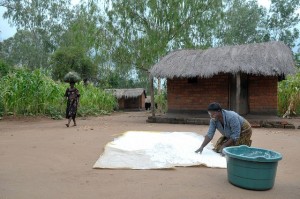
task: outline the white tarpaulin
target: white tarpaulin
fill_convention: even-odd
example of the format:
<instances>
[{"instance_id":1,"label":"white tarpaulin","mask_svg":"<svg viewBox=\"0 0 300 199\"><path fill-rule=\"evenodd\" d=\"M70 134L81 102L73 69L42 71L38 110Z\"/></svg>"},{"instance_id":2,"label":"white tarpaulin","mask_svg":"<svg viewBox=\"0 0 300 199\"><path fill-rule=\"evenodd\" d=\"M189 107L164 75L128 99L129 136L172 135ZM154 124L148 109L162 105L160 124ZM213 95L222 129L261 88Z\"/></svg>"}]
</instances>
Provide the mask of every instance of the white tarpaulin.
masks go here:
<instances>
[{"instance_id":1,"label":"white tarpaulin","mask_svg":"<svg viewBox=\"0 0 300 199\"><path fill-rule=\"evenodd\" d=\"M201 154L196 154L195 152L200 146L204 140L204 136L191 132L160 132L138 131L129 131L124 133L119 137L108 143L105 147L104 152L99 158L92 168L130 169L156 169L171 168L179 166L189 166L204 165L208 167L226 168L226 159L212 150L212 143L210 143L206 146Z\"/></svg>"}]
</instances>

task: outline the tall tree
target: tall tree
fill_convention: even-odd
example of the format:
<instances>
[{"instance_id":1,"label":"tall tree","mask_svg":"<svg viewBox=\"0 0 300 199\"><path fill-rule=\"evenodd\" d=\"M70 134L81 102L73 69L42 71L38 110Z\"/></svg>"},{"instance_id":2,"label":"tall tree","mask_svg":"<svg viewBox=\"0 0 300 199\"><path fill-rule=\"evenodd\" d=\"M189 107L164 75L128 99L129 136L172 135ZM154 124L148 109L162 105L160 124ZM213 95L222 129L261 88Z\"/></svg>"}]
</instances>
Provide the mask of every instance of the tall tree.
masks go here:
<instances>
[{"instance_id":1,"label":"tall tree","mask_svg":"<svg viewBox=\"0 0 300 199\"><path fill-rule=\"evenodd\" d=\"M291 48L295 46L298 38L299 40L299 31L300 17L297 12L300 8L300 0L272 0L270 7L267 11L267 15L262 19L264 24L264 40L267 41L271 40L282 41L286 44L288 44Z\"/></svg>"},{"instance_id":2,"label":"tall tree","mask_svg":"<svg viewBox=\"0 0 300 199\"><path fill-rule=\"evenodd\" d=\"M24 66L29 68L32 69L36 68L38 66L47 66L48 62L48 54L42 52L44 51L43 45L35 45L36 39L32 32L24 30L19 30L14 36L2 42L2 47L0 57L1 58L11 65Z\"/></svg>"},{"instance_id":3,"label":"tall tree","mask_svg":"<svg viewBox=\"0 0 300 199\"><path fill-rule=\"evenodd\" d=\"M218 41L219 45L234 45L258 42L261 40L260 31L261 22L260 20L264 15L263 9L257 5L256 0L244 1L246 0L224 0L224 17L222 23L220 23L220 31L218 35Z\"/></svg>"},{"instance_id":4,"label":"tall tree","mask_svg":"<svg viewBox=\"0 0 300 199\"><path fill-rule=\"evenodd\" d=\"M62 36L60 42L60 47L76 47L84 50L86 55L98 66L98 74L97 78L102 87L104 85L108 87L119 85L126 85L123 83L123 79L128 77L125 72L120 70L113 65L111 61L111 48L113 48L111 40L113 38L106 37L107 31L104 27L104 23L103 14L104 10L100 7L101 5L98 0L86 0L74 8L73 17L66 21L66 25L68 29ZM115 80L111 81L112 78L115 78ZM113 73L119 73L117 74L111 74Z\"/></svg>"},{"instance_id":5,"label":"tall tree","mask_svg":"<svg viewBox=\"0 0 300 199\"><path fill-rule=\"evenodd\" d=\"M32 54L33 57L35 57L35 67L46 67L48 63L47 61L50 53L54 51L57 46L57 38L63 29L63 19L67 17L69 13L70 0L53 0L49 1L43 0L33 0L29 1L25 0L17 0L13 1L9 0L0 0L0 6L6 7L7 11L4 13L3 17L8 19L10 23L17 27L17 30L25 30L31 32L32 38L31 45L34 46L34 49L40 49L40 53L36 55ZM28 49L29 51L32 49Z\"/></svg>"},{"instance_id":6,"label":"tall tree","mask_svg":"<svg viewBox=\"0 0 300 199\"><path fill-rule=\"evenodd\" d=\"M65 75L69 72L72 71L79 73L84 82L91 80L95 81L95 80L97 76L97 67L93 62L86 54L84 49L83 48L75 47L64 47L59 49L52 55L51 60L52 67L53 71L53 75L54 79L62 80Z\"/></svg>"},{"instance_id":7,"label":"tall tree","mask_svg":"<svg viewBox=\"0 0 300 199\"><path fill-rule=\"evenodd\" d=\"M86 51L93 51L93 57L97 55L99 47L101 44L101 39L103 35L101 20L102 21L101 11L97 5L98 0L88 0L78 5L74 8L72 16L64 22L68 29L62 34L59 45L62 47L69 46L78 46L81 48L86 49Z\"/></svg>"},{"instance_id":8,"label":"tall tree","mask_svg":"<svg viewBox=\"0 0 300 199\"><path fill-rule=\"evenodd\" d=\"M107 19L106 24L108 33L107 36L108 40L114 42L112 46L111 53L113 63L118 67L125 67L129 69L134 68L139 71L137 75L149 75L141 71L146 71L164 55L171 50L181 48L205 48L213 46L213 38L214 32L221 14L222 0L200 0L196 1L192 0L181 1L177 0L146 0L142 1L124 0L116 0L112 1L106 0L106 6Z\"/></svg>"}]
</instances>

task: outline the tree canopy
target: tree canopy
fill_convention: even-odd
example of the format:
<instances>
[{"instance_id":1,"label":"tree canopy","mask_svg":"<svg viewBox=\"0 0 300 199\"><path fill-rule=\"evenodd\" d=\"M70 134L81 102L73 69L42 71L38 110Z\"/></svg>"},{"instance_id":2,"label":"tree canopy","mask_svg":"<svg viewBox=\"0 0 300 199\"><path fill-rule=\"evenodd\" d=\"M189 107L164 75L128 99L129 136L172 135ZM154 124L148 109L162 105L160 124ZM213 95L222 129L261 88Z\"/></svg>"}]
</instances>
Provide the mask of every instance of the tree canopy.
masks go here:
<instances>
[{"instance_id":1,"label":"tree canopy","mask_svg":"<svg viewBox=\"0 0 300 199\"><path fill-rule=\"evenodd\" d=\"M64 76L69 72L72 71L76 71L85 82L95 79L97 76L97 68L95 64L91 61L89 57L85 55L85 53L83 49L78 47L64 47L59 49L52 55L51 60L53 72L53 75L54 79L63 80Z\"/></svg>"},{"instance_id":2,"label":"tree canopy","mask_svg":"<svg viewBox=\"0 0 300 199\"><path fill-rule=\"evenodd\" d=\"M43 67L52 69L53 77L60 79L71 69L75 70L84 77L107 87L128 87L139 86L148 87L148 69L156 63L161 57L174 50L183 48L204 49L212 47L268 41L282 41L294 49L296 59L299 52L299 33L300 19L299 14L300 0L272 0L269 8L259 6L256 0L200 0L196 1L192 0L179 1L175 0L143 0L139 1L127 0L89 0L81 1L77 6L72 6L70 0L32 1L20 0L13 1L7 0L0 0L0 5L7 9L3 16L18 29L17 33L12 37L1 42L0 56L6 63L33 69Z\"/></svg>"}]
</instances>

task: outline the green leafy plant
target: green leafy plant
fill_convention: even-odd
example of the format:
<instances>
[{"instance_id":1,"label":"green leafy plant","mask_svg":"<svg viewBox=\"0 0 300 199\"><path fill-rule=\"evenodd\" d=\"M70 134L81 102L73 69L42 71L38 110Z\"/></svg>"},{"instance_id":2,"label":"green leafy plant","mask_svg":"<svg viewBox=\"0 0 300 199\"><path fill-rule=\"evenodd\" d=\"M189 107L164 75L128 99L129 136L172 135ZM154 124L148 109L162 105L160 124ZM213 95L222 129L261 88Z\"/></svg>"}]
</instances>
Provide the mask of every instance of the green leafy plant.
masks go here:
<instances>
[{"instance_id":1,"label":"green leafy plant","mask_svg":"<svg viewBox=\"0 0 300 199\"><path fill-rule=\"evenodd\" d=\"M44 115L49 116L55 119L60 119L64 117L66 106L66 101L64 97L64 93L69 85L67 83L55 82L46 71L39 69L32 71L24 69L19 69L13 73L9 73L0 79L0 90L2 91L0 94L0 109L1 115L7 115L11 114L16 115ZM115 98L111 95L106 93L102 90L92 85L85 86L82 82L76 85L81 94L80 105L78 111L78 115L83 116L107 114L112 111L115 103Z\"/></svg>"},{"instance_id":2,"label":"green leafy plant","mask_svg":"<svg viewBox=\"0 0 300 199\"><path fill-rule=\"evenodd\" d=\"M108 114L112 112L116 101L115 97L111 94L108 93L103 90L96 87L91 84L86 85L81 82L81 83L75 85L75 87L79 90L80 94L80 106L78 109L78 116L95 116L99 115Z\"/></svg>"},{"instance_id":3,"label":"green leafy plant","mask_svg":"<svg viewBox=\"0 0 300 199\"><path fill-rule=\"evenodd\" d=\"M286 80L281 81L278 85L278 114L281 115L285 114L287 111L291 111L291 114L297 114L297 116L300 112L300 74L298 71L298 73L294 75L288 76Z\"/></svg>"},{"instance_id":4,"label":"green leafy plant","mask_svg":"<svg viewBox=\"0 0 300 199\"><path fill-rule=\"evenodd\" d=\"M157 110L160 112L166 113L164 112L166 112L168 107L167 106L167 96L165 92L162 92L158 95L157 93L154 97L155 104L157 104Z\"/></svg>"}]
</instances>

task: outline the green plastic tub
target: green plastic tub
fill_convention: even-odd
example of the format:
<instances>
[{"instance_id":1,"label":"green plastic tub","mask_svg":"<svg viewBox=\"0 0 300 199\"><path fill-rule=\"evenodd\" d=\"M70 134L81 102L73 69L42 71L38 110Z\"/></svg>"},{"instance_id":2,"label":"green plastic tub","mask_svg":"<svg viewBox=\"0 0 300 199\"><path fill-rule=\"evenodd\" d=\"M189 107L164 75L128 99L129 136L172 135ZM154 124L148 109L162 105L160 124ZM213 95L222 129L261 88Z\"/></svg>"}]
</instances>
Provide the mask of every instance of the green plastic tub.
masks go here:
<instances>
[{"instance_id":1,"label":"green plastic tub","mask_svg":"<svg viewBox=\"0 0 300 199\"><path fill-rule=\"evenodd\" d=\"M275 178L277 169L278 161L282 159L282 155L280 153L273 151L259 148L249 147L245 145L240 146L236 146L223 148L223 152L225 153L227 162L227 171L228 181L232 184L239 187L247 189L256 190L266 190L271 189L274 185Z\"/></svg>"}]
</instances>

